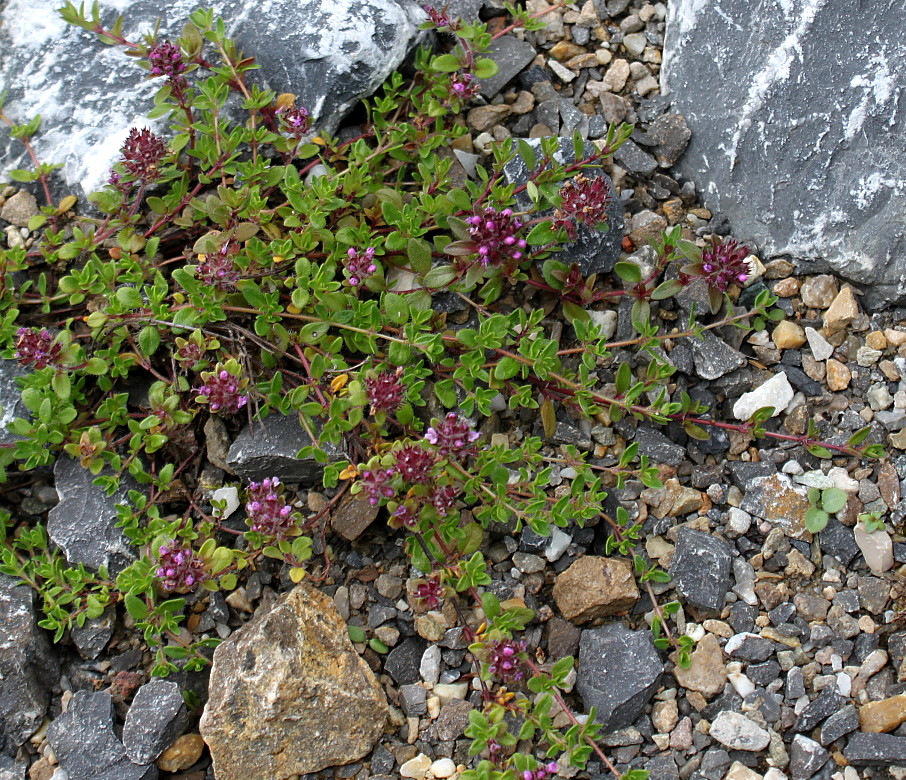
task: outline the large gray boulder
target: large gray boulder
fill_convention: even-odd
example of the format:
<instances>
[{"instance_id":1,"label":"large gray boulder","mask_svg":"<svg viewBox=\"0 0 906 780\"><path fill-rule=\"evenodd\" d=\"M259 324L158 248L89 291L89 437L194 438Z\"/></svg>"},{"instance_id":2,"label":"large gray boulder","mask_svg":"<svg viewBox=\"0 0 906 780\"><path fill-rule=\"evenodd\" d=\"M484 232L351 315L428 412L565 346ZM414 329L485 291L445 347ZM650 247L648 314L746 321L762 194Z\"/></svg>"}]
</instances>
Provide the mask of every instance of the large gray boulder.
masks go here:
<instances>
[{"instance_id":1,"label":"large gray boulder","mask_svg":"<svg viewBox=\"0 0 906 780\"><path fill-rule=\"evenodd\" d=\"M91 192L104 183L131 127L157 126L145 118L155 92L163 83L163 78L150 79L120 48L101 45L86 31L67 25L58 15L59 0L8 0L0 14L0 81L8 93L5 111L14 122L23 123L39 113L42 117L42 130L33 143L41 161L63 163L62 176L76 195ZM319 128L333 133L346 112L361 98L372 93L402 62L419 33L417 28L426 15L414 0L273 0L252 4L239 0L216 0L204 4L225 20L228 34L235 37L242 52L255 57L262 69L249 73L249 81L278 92L290 92L311 112ZM123 36L137 42L161 19L159 40L177 38L190 13L198 7L196 0L177 0L164 4L142 0L121 0L101 12L102 24L111 25L117 12L124 15ZM22 145L4 133L0 148L3 173L15 167L29 167Z\"/></svg>"},{"instance_id":2,"label":"large gray boulder","mask_svg":"<svg viewBox=\"0 0 906 780\"><path fill-rule=\"evenodd\" d=\"M728 216L734 236L754 243L765 257L786 256L802 261L804 270L830 269L868 288L865 303L871 307L906 298L906 154L900 136L906 121L906 102L901 95L906 78L901 0L850 3L813 0L671 0L668 10L661 89L672 100L672 110L684 115L694 135L676 170L697 184L707 206Z\"/></svg>"}]
</instances>

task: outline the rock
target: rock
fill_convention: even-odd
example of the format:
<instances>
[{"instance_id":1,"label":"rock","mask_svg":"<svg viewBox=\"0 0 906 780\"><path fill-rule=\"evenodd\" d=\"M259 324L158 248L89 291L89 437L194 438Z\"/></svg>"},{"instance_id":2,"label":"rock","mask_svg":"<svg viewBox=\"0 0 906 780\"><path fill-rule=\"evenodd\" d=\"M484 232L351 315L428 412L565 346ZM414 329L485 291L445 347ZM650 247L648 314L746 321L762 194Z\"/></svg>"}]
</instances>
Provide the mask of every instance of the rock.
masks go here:
<instances>
[{"instance_id":1,"label":"rock","mask_svg":"<svg viewBox=\"0 0 906 780\"><path fill-rule=\"evenodd\" d=\"M42 114L42 129L32 141L39 159L63 164L62 175L69 190L79 184L86 195L105 181L131 126L166 126L143 119L164 80L151 79L118 48L100 45L79 29L66 23L41 0L16 0L3 7L0 46L5 53L2 79L9 87L7 111L18 122ZM220 0L207 6L226 21L227 34L236 38L238 49L255 58L260 67L250 81L264 89L297 93L297 103L312 112L315 128L334 134L342 118L360 99L373 93L402 62L420 33L416 29L425 17L419 5L395 0L338 0L328 3L312 0L251 6L236 0ZM138 41L153 28L163 9L158 3L137 0L118 4L115 12L124 14L124 37ZM184 0L166 5L158 40L175 40L197 4ZM21 142L5 140L3 144L4 173L12 168L29 167ZM53 50L54 68L48 68L44 57L35 54ZM115 15L102 13L102 24L111 25Z\"/></svg>"},{"instance_id":2,"label":"rock","mask_svg":"<svg viewBox=\"0 0 906 780\"><path fill-rule=\"evenodd\" d=\"M692 352L695 371L700 378L707 380L713 380L725 375L736 369L746 365L746 358L724 341L717 338L710 330L702 333L702 338L693 338L687 340Z\"/></svg>"},{"instance_id":3,"label":"rock","mask_svg":"<svg viewBox=\"0 0 906 780\"><path fill-rule=\"evenodd\" d=\"M773 407L775 412L770 416L775 417L785 410L793 399L794 391L786 374L782 372L776 374L752 391L744 394L736 401L733 407L733 414L736 419L746 421L758 410L765 407Z\"/></svg>"},{"instance_id":4,"label":"rock","mask_svg":"<svg viewBox=\"0 0 906 780\"><path fill-rule=\"evenodd\" d=\"M594 231L583 225L577 226L577 240L562 245L559 253L554 253L553 258L569 263L576 263L584 276L594 273L606 273L611 271L620 253L624 226L623 207L613 188L613 183L600 166L592 166L582 171L587 178L604 178L612 197L607 212L608 231ZM503 168L505 182L522 186L528 179L529 172L520 156L516 155ZM575 161L575 154L571 138L561 138L553 159L562 164L568 164ZM526 193L522 192L516 195L516 203L519 209L528 208L531 202ZM532 138L526 140L538 156L540 148L540 139ZM587 142L582 154L590 156L598 150L591 144ZM543 219L547 215L543 213L536 216Z\"/></svg>"},{"instance_id":5,"label":"rock","mask_svg":"<svg viewBox=\"0 0 906 780\"><path fill-rule=\"evenodd\" d=\"M880 574L892 568L894 564L893 544L889 534L885 530L881 529L868 534L861 522L854 527L854 536L855 542L864 556L866 563L875 574Z\"/></svg>"},{"instance_id":6,"label":"rock","mask_svg":"<svg viewBox=\"0 0 906 780\"><path fill-rule=\"evenodd\" d=\"M860 707L858 712L859 724L861 731L874 733L889 732L893 730L906 720L906 694L900 694L882 700L869 702Z\"/></svg>"},{"instance_id":7,"label":"rock","mask_svg":"<svg viewBox=\"0 0 906 780\"><path fill-rule=\"evenodd\" d=\"M20 438L11 433L7 429L7 424L18 417L30 420L31 416L21 400L21 389L15 380L30 373L13 360L0 360L0 444L10 444Z\"/></svg>"},{"instance_id":8,"label":"rock","mask_svg":"<svg viewBox=\"0 0 906 780\"><path fill-rule=\"evenodd\" d=\"M116 623L116 610L109 606L100 617L86 620L81 627L73 626L70 633L72 639L82 657L86 659L94 659L98 657L111 639Z\"/></svg>"},{"instance_id":9,"label":"rock","mask_svg":"<svg viewBox=\"0 0 906 780\"><path fill-rule=\"evenodd\" d=\"M114 494L108 497L103 489L93 484L95 476L76 461L66 456L60 456L54 466L55 485L61 501L48 513L47 531L50 537L61 549L71 564L83 564L91 569L106 568L114 577L134 560L134 554L117 524L116 503L127 503L127 491L140 488L128 475L120 478L120 486Z\"/></svg>"},{"instance_id":10,"label":"rock","mask_svg":"<svg viewBox=\"0 0 906 780\"><path fill-rule=\"evenodd\" d=\"M769 640L753 633L743 632L735 635L729 639L724 647L724 652L734 658L739 658L751 662L764 662L774 653L774 646Z\"/></svg>"},{"instance_id":11,"label":"rock","mask_svg":"<svg viewBox=\"0 0 906 780\"><path fill-rule=\"evenodd\" d=\"M819 738L820 743L826 747L843 736L859 728L859 716L855 706L847 705L827 718L821 728Z\"/></svg>"},{"instance_id":12,"label":"rock","mask_svg":"<svg viewBox=\"0 0 906 780\"><path fill-rule=\"evenodd\" d=\"M611 92L616 93L621 91L625 85L630 75L630 69L628 61L624 59L617 59L610 64L602 80L605 89Z\"/></svg>"},{"instance_id":13,"label":"rock","mask_svg":"<svg viewBox=\"0 0 906 780\"><path fill-rule=\"evenodd\" d=\"M464 700L453 700L443 706L432 728L435 737L441 741L449 741L461 737L469 723L469 714L473 708L469 702Z\"/></svg>"},{"instance_id":14,"label":"rock","mask_svg":"<svg viewBox=\"0 0 906 780\"><path fill-rule=\"evenodd\" d=\"M886 734L873 734L855 733L850 736L843 752L845 759L853 766L901 766L906 765L906 737Z\"/></svg>"},{"instance_id":15,"label":"rock","mask_svg":"<svg viewBox=\"0 0 906 780\"><path fill-rule=\"evenodd\" d=\"M0 700L0 755L7 753L13 754L41 724L49 699L49 691L57 685L59 677L58 663L50 648L45 632L38 627L34 604L34 592L29 586L17 584L17 580L0 574Z\"/></svg>"},{"instance_id":16,"label":"rock","mask_svg":"<svg viewBox=\"0 0 906 780\"><path fill-rule=\"evenodd\" d=\"M353 762L367 754L383 731L388 712L384 694L370 669L351 646L346 627L330 599L304 582L231 635L215 650L209 685L209 698L200 722L200 731L210 749L218 780L243 780L250 777L280 777L318 771L326 767Z\"/></svg>"},{"instance_id":17,"label":"rock","mask_svg":"<svg viewBox=\"0 0 906 780\"><path fill-rule=\"evenodd\" d=\"M902 9L897 0L885 0L867 9L854 4L843 8L825 2L777 3L764 7L741 0L683 0L668 5L662 76L663 91L670 96L672 110L684 114L694 134L676 169L679 175L695 181L708 209L727 215L734 235L760 246L763 258L794 257L871 286L872 305L902 298L906 292L906 270L901 249L906 233L901 217L906 205L906 156L889 144L889 129L906 123L906 103L900 98L906 70L897 33L878 40L861 32L885 24ZM715 62L724 63L718 74L712 66ZM795 169L795 182L785 178Z\"/></svg>"},{"instance_id":18,"label":"rock","mask_svg":"<svg viewBox=\"0 0 906 780\"><path fill-rule=\"evenodd\" d=\"M657 162L650 154L642 149L632 140L627 140L617 150L614 154L614 160L631 173L642 176L650 176L658 167ZM645 245L648 241L641 241L635 244L639 247ZM659 229L663 230L667 226L666 221L661 217L664 225ZM652 228L652 238L656 237Z\"/></svg>"},{"instance_id":19,"label":"rock","mask_svg":"<svg viewBox=\"0 0 906 780\"><path fill-rule=\"evenodd\" d=\"M815 361L822 361L827 360L833 353L834 347L817 331L811 327L806 327L804 331Z\"/></svg>"},{"instance_id":20,"label":"rock","mask_svg":"<svg viewBox=\"0 0 906 780\"><path fill-rule=\"evenodd\" d=\"M653 706L651 716L652 724L657 731L663 733L669 733L676 725L678 721L678 705L674 699L656 702Z\"/></svg>"},{"instance_id":21,"label":"rock","mask_svg":"<svg viewBox=\"0 0 906 780\"><path fill-rule=\"evenodd\" d=\"M684 117L679 114L666 113L659 116L649 125L645 140L653 146L652 150L661 168L669 168L673 166L685 150L692 135Z\"/></svg>"},{"instance_id":22,"label":"rock","mask_svg":"<svg viewBox=\"0 0 906 780\"><path fill-rule=\"evenodd\" d=\"M136 764L147 764L157 759L164 749L173 743L174 738L183 731L188 722L188 715L178 683L156 679L140 687L128 712L122 734L122 740L128 757Z\"/></svg>"},{"instance_id":23,"label":"rock","mask_svg":"<svg viewBox=\"0 0 906 780\"><path fill-rule=\"evenodd\" d=\"M794 731L802 733L808 733L828 717L842 708L843 700L836 692L833 686L823 689L799 714L794 725Z\"/></svg>"},{"instance_id":24,"label":"rock","mask_svg":"<svg viewBox=\"0 0 906 780\"><path fill-rule=\"evenodd\" d=\"M394 648L388 655L384 664L384 669L394 680L398 685L415 684L420 678L420 666L428 645L426 641L419 637L409 637Z\"/></svg>"},{"instance_id":25,"label":"rock","mask_svg":"<svg viewBox=\"0 0 906 780\"><path fill-rule=\"evenodd\" d=\"M730 749L751 752L755 752L766 749L770 741L770 734L751 720L738 712L724 710L717 715L711 724L709 734L714 739Z\"/></svg>"},{"instance_id":26,"label":"rock","mask_svg":"<svg viewBox=\"0 0 906 780\"><path fill-rule=\"evenodd\" d=\"M634 440L639 445L639 453L647 455L653 461L673 466L677 466L685 460L686 456L685 448L672 442L661 431L649 426L641 425L636 429Z\"/></svg>"},{"instance_id":27,"label":"rock","mask_svg":"<svg viewBox=\"0 0 906 780\"><path fill-rule=\"evenodd\" d=\"M631 564L624 559L612 559L586 555L578 559L567 569L558 575L553 588L553 596L558 608L566 620L579 624L622 612L633 606L640 597Z\"/></svg>"},{"instance_id":28,"label":"rock","mask_svg":"<svg viewBox=\"0 0 906 780\"><path fill-rule=\"evenodd\" d=\"M828 752L817 742L801 734L797 734L793 738L791 746L789 771L792 780L809 780L825 763L829 757Z\"/></svg>"},{"instance_id":29,"label":"rock","mask_svg":"<svg viewBox=\"0 0 906 780\"><path fill-rule=\"evenodd\" d=\"M267 477L277 477L283 481L295 481L310 484L320 481L324 468L312 458L299 459L295 456L301 448L311 445L311 441L299 423L297 415L271 415L262 420L257 420L243 429L229 448L228 464L232 472L245 479L259 481ZM337 448L329 444L322 447L330 459L338 459L342 455Z\"/></svg>"},{"instance_id":30,"label":"rock","mask_svg":"<svg viewBox=\"0 0 906 780\"><path fill-rule=\"evenodd\" d=\"M426 755L422 753L409 760L402 764L399 771L402 778L411 778L414 780L424 780L432 764L432 760Z\"/></svg>"},{"instance_id":31,"label":"rock","mask_svg":"<svg viewBox=\"0 0 906 780\"><path fill-rule=\"evenodd\" d=\"M680 528L677 534L676 546L669 570L677 591L683 595L690 604L704 609L719 610L723 606L726 594L730 588L730 574L732 567L732 562L730 549L726 542L708 534L687 528Z\"/></svg>"},{"instance_id":32,"label":"rock","mask_svg":"<svg viewBox=\"0 0 906 780\"><path fill-rule=\"evenodd\" d=\"M489 130L502 122L510 113L509 105L503 104L491 105L480 106L470 109L467 115L467 119L469 126L478 132Z\"/></svg>"},{"instance_id":33,"label":"rock","mask_svg":"<svg viewBox=\"0 0 906 780\"><path fill-rule=\"evenodd\" d=\"M356 540L376 518L380 511L380 505L371 505L362 493L354 496L350 495L343 498L331 515L330 522L331 528L340 536L348 541Z\"/></svg>"},{"instance_id":34,"label":"rock","mask_svg":"<svg viewBox=\"0 0 906 780\"><path fill-rule=\"evenodd\" d=\"M204 748L204 742L201 736L197 734L184 734L179 737L165 750L161 754L156 763L159 769L166 772L178 772L194 765L200 758Z\"/></svg>"},{"instance_id":35,"label":"rock","mask_svg":"<svg viewBox=\"0 0 906 780\"><path fill-rule=\"evenodd\" d=\"M767 521L784 532L787 536L797 539L810 540L811 535L805 528L804 521L805 513L809 507L806 489L794 485L786 474L775 474L770 476L753 478L746 486L746 491L740 508L752 515Z\"/></svg>"},{"instance_id":36,"label":"rock","mask_svg":"<svg viewBox=\"0 0 906 780\"><path fill-rule=\"evenodd\" d=\"M794 322L787 320L782 320L775 326L771 337L774 344L777 348L782 350L789 349L795 349L803 345L806 341L806 337L803 328Z\"/></svg>"},{"instance_id":37,"label":"rock","mask_svg":"<svg viewBox=\"0 0 906 780\"><path fill-rule=\"evenodd\" d=\"M492 41L486 55L495 61L498 67L498 72L490 78L481 80L479 91L484 98L489 100L496 96L510 81L520 74L532 60L536 53L535 49L531 44L512 35L505 35Z\"/></svg>"},{"instance_id":38,"label":"rock","mask_svg":"<svg viewBox=\"0 0 906 780\"><path fill-rule=\"evenodd\" d=\"M25 190L20 190L6 201L0 210L0 218L18 227L25 228L31 218L38 215L39 211L36 199L31 193Z\"/></svg>"},{"instance_id":39,"label":"rock","mask_svg":"<svg viewBox=\"0 0 906 780\"><path fill-rule=\"evenodd\" d=\"M808 276L802 281L800 289L800 296L804 305L809 308L823 310L829 308L839 292L837 280L833 276L827 275Z\"/></svg>"},{"instance_id":40,"label":"rock","mask_svg":"<svg viewBox=\"0 0 906 780\"><path fill-rule=\"evenodd\" d=\"M850 384L851 378L851 371L846 365L834 359L828 359L826 363L826 382L829 390L836 392L846 390Z\"/></svg>"},{"instance_id":41,"label":"rock","mask_svg":"<svg viewBox=\"0 0 906 780\"><path fill-rule=\"evenodd\" d=\"M110 693L79 691L72 697L65 712L55 719L47 729L47 739L62 769L66 771L69 777L81 780L156 780L158 773L156 766L135 764L129 760L122 744L114 732L113 724L114 712Z\"/></svg>"},{"instance_id":42,"label":"rock","mask_svg":"<svg viewBox=\"0 0 906 780\"><path fill-rule=\"evenodd\" d=\"M859 314L859 307L852 288L847 285L838 293L824 315L824 332L829 335L842 331L849 327Z\"/></svg>"},{"instance_id":43,"label":"rock","mask_svg":"<svg viewBox=\"0 0 906 780\"><path fill-rule=\"evenodd\" d=\"M606 733L624 727L634 722L658 687L663 667L648 631L631 631L621 623L611 623L598 628L583 631L580 643L576 688L586 708L595 707L598 721Z\"/></svg>"},{"instance_id":44,"label":"rock","mask_svg":"<svg viewBox=\"0 0 906 780\"><path fill-rule=\"evenodd\" d=\"M26 776L26 764L18 764L12 759L4 755L0 754L0 780L25 780Z\"/></svg>"},{"instance_id":45,"label":"rock","mask_svg":"<svg viewBox=\"0 0 906 780\"><path fill-rule=\"evenodd\" d=\"M430 767L430 771L434 778L448 778L455 774L456 770L456 765L450 758L441 758L433 762Z\"/></svg>"}]
</instances>

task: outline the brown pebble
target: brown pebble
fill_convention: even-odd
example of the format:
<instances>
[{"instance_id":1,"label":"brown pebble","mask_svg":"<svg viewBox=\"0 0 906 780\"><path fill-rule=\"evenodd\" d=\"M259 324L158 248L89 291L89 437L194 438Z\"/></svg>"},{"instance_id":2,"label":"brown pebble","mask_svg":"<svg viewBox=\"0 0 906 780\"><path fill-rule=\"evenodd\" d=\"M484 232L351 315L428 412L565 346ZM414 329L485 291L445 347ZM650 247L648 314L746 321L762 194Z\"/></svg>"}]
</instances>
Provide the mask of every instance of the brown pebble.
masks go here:
<instances>
[{"instance_id":1,"label":"brown pebble","mask_svg":"<svg viewBox=\"0 0 906 780\"><path fill-rule=\"evenodd\" d=\"M845 390L848 387L851 380L851 371L846 365L832 358L826 362L826 377L828 389L834 392Z\"/></svg>"},{"instance_id":2,"label":"brown pebble","mask_svg":"<svg viewBox=\"0 0 906 780\"><path fill-rule=\"evenodd\" d=\"M883 332L879 331L871 331L866 336L866 343L870 348L882 351L887 348L887 340Z\"/></svg>"},{"instance_id":3,"label":"brown pebble","mask_svg":"<svg viewBox=\"0 0 906 780\"><path fill-rule=\"evenodd\" d=\"M788 277L779 281L773 286L772 291L774 295L784 298L796 295L799 290L799 281L793 277Z\"/></svg>"},{"instance_id":4,"label":"brown pebble","mask_svg":"<svg viewBox=\"0 0 906 780\"><path fill-rule=\"evenodd\" d=\"M198 761L204 748L204 742L200 734L183 734L174 743L161 754L156 763L159 769L166 772L177 772L188 768Z\"/></svg>"}]
</instances>

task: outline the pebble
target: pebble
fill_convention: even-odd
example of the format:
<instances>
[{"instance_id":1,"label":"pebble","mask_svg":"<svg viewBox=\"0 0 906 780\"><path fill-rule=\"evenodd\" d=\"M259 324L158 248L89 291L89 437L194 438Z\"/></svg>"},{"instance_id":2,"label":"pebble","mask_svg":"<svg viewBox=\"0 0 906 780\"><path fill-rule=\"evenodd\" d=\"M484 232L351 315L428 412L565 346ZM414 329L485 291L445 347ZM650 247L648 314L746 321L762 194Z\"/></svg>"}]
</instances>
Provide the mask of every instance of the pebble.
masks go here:
<instances>
[{"instance_id":1,"label":"pebble","mask_svg":"<svg viewBox=\"0 0 906 780\"><path fill-rule=\"evenodd\" d=\"M789 349L796 349L803 345L806 341L806 336L803 328L794 322L787 320L781 320L775 327L772 334L772 341L777 348L782 350Z\"/></svg>"},{"instance_id":2,"label":"pebble","mask_svg":"<svg viewBox=\"0 0 906 780\"><path fill-rule=\"evenodd\" d=\"M736 419L746 421L760 408L771 406L774 410L772 417L778 416L793 400L794 392L785 373L781 372L776 374L753 391L743 394L735 403L733 407L733 414Z\"/></svg>"},{"instance_id":3,"label":"pebble","mask_svg":"<svg viewBox=\"0 0 906 780\"><path fill-rule=\"evenodd\" d=\"M432 760L426 755L421 753L402 764L399 770L400 776L404 778L410 778L413 780L424 780L432 765Z\"/></svg>"},{"instance_id":4,"label":"pebble","mask_svg":"<svg viewBox=\"0 0 906 780\"><path fill-rule=\"evenodd\" d=\"M30 219L39 214L36 198L26 190L21 190L6 201L0 210L0 218L8 222L17 227L26 228Z\"/></svg>"},{"instance_id":5,"label":"pebble","mask_svg":"<svg viewBox=\"0 0 906 780\"><path fill-rule=\"evenodd\" d=\"M456 763L449 758L442 758L433 762L430 767L430 771L435 778L450 778L457 770Z\"/></svg>"},{"instance_id":6,"label":"pebble","mask_svg":"<svg viewBox=\"0 0 906 780\"><path fill-rule=\"evenodd\" d=\"M824 315L824 325L825 333L829 335L847 329L859 315L859 307L852 287L846 285L835 297Z\"/></svg>"},{"instance_id":7,"label":"pebble","mask_svg":"<svg viewBox=\"0 0 906 780\"><path fill-rule=\"evenodd\" d=\"M834 392L842 391L848 388L851 380L851 371L846 365L834 359L828 359L826 365L826 378L828 389Z\"/></svg>"},{"instance_id":8,"label":"pebble","mask_svg":"<svg viewBox=\"0 0 906 780\"><path fill-rule=\"evenodd\" d=\"M172 773L187 769L197 762L205 746L203 739L199 734L185 734L174 740L176 741L157 758L156 765L163 771Z\"/></svg>"},{"instance_id":9,"label":"pebble","mask_svg":"<svg viewBox=\"0 0 906 780\"><path fill-rule=\"evenodd\" d=\"M727 672L724 662L723 652L719 642L713 634L707 634L697 645L690 657L690 665L687 669L677 666L673 669L673 674L680 686L688 690L696 691L707 697L713 696L721 692L727 679Z\"/></svg>"},{"instance_id":10,"label":"pebble","mask_svg":"<svg viewBox=\"0 0 906 780\"><path fill-rule=\"evenodd\" d=\"M828 360L833 353L834 348L824 337L820 332L811 327L806 327L804 331L815 360L820 361Z\"/></svg>"},{"instance_id":11,"label":"pebble","mask_svg":"<svg viewBox=\"0 0 906 780\"><path fill-rule=\"evenodd\" d=\"M628 62L624 59L616 59L609 67L602 80L605 90L612 92L618 92L623 89L630 75L630 67Z\"/></svg>"},{"instance_id":12,"label":"pebble","mask_svg":"<svg viewBox=\"0 0 906 780\"><path fill-rule=\"evenodd\" d=\"M831 306L838 294L838 288L837 281L831 275L820 275L806 278L801 282L800 296L804 305L809 308L816 309L827 309Z\"/></svg>"},{"instance_id":13,"label":"pebble","mask_svg":"<svg viewBox=\"0 0 906 780\"><path fill-rule=\"evenodd\" d=\"M763 750L768 747L770 741L770 734L751 720L740 713L725 710L720 712L711 724L709 732L710 736L725 746L731 749L752 752Z\"/></svg>"},{"instance_id":14,"label":"pebble","mask_svg":"<svg viewBox=\"0 0 906 780\"><path fill-rule=\"evenodd\" d=\"M643 53L647 44L647 38L645 33L637 32L623 36L623 47L631 54L637 57Z\"/></svg>"},{"instance_id":15,"label":"pebble","mask_svg":"<svg viewBox=\"0 0 906 780\"><path fill-rule=\"evenodd\" d=\"M884 530L875 531L869 534L865 530L863 525L859 522L854 529L855 541L862 553L869 568L876 574L882 573L892 568L894 563L893 544L889 534Z\"/></svg>"}]
</instances>

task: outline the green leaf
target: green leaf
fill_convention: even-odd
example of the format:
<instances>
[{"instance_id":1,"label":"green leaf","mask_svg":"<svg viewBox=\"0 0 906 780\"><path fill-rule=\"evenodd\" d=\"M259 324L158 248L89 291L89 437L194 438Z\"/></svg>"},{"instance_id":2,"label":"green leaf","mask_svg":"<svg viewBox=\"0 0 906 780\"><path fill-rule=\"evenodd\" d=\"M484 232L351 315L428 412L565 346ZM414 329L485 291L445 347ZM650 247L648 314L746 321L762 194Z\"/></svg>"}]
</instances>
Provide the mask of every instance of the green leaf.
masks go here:
<instances>
[{"instance_id":1,"label":"green leaf","mask_svg":"<svg viewBox=\"0 0 906 780\"><path fill-rule=\"evenodd\" d=\"M630 284L636 284L642 281L641 270L636 264L629 262L617 262L614 267L614 271L619 278Z\"/></svg>"},{"instance_id":2,"label":"green leaf","mask_svg":"<svg viewBox=\"0 0 906 780\"><path fill-rule=\"evenodd\" d=\"M366 642L366 635L364 631L361 627L349 625L351 626L347 626L348 636L353 643L360 644Z\"/></svg>"},{"instance_id":3,"label":"green leaf","mask_svg":"<svg viewBox=\"0 0 906 780\"><path fill-rule=\"evenodd\" d=\"M848 446L854 447L859 445L869 434L871 430L870 426L866 426L854 433L847 442Z\"/></svg>"},{"instance_id":4,"label":"green leaf","mask_svg":"<svg viewBox=\"0 0 906 780\"><path fill-rule=\"evenodd\" d=\"M124 307L128 309L138 309L143 307L143 300L140 292L137 288L125 286L119 288L115 294L117 301Z\"/></svg>"},{"instance_id":5,"label":"green leaf","mask_svg":"<svg viewBox=\"0 0 906 780\"><path fill-rule=\"evenodd\" d=\"M499 70L497 65L492 59L486 58L479 58L476 61L472 71L473 75L479 79L487 79L493 77Z\"/></svg>"},{"instance_id":6,"label":"green leaf","mask_svg":"<svg viewBox=\"0 0 906 780\"><path fill-rule=\"evenodd\" d=\"M677 280L667 280L658 285L651 294L651 300L663 300L672 297L680 292L683 288L682 284Z\"/></svg>"},{"instance_id":7,"label":"green leaf","mask_svg":"<svg viewBox=\"0 0 906 780\"><path fill-rule=\"evenodd\" d=\"M832 457L832 453L826 448L819 445L810 445L806 447L806 448L809 453L816 457L821 458L828 458Z\"/></svg>"},{"instance_id":8,"label":"green leaf","mask_svg":"<svg viewBox=\"0 0 906 780\"><path fill-rule=\"evenodd\" d=\"M500 603L498 597L493 593L487 590L481 597L482 608L488 620L492 620L500 613Z\"/></svg>"},{"instance_id":9,"label":"green leaf","mask_svg":"<svg viewBox=\"0 0 906 780\"><path fill-rule=\"evenodd\" d=\"M144 620L147 616L148 612L148 608L145 601L132 594L127 594L124 599L124 603L128 613L135 621L139 622Z\"/></svg>"},{"instance_id":10,"label":"green leaf","mask_svg":"<svg viewBox=\"0 0 906 780\"><path fill-rule=\"evenodd\" d=\"M494 368L494 375L496 379L503 381L511 378L515 376L520 372L521 364L514 357L504 356Z\"/></svg>"},{"instance_id":11,"label":"green leaf","mask_svg":"<svg viewBox=\"0 0 906 780\"><path fill-rule=\"evenodd\" d=\"M70 397L71 391L71 387L69 375L66 372L62 371L55 374L51 380L51 384L54 392L60 401L67 401Z\"/></svg>"},{"instance_id":12,"label":"green leaf","mask_svg":"<svg viewBox=\"0 0 906 780\"><path fill-rule=\"evenodd\" d=\"M423 286L433 289L447 287L456 277L456 271L450 266L446 265L442 265L431 269L423 278Z\"/></svg>"},{"instance_id":13,"label":"green leaf","mask_svg":"<svg viewBox=\"0 0 906 780\"><path fill-rule=\"evenodd\" d=\"M816 507L810 507L805 514L805 525L807 530L813 533L817 533L824 529L828 521L829 517L828 513Z\"/></svg>"},{"instance_id":14,"label":"green leaf","mask_svg":"<svg viewBox=\"0 0 906 780\"><path fill-rule=\"evenodd\" d=\"M823 510L831 514L838 512L844 508L848 500L848 494L841 489L834 487L823 489L821 499L821 505Z\"/></svg>"},{"instance_id":15,"label":"green leaf","mask_svg":"<svg viewBox=\"0 0 906 780\"><path fill-rule=\"evenodd\" d=\"M433 58L431 62L431 66L433 70L441 72L453 72L460 69L462 65L460 58L452 54L443 54Z\"/></svg>"},{"instance_id":16,"label":"green leaf","mask_svg":"<svg viewBox=\"0 0 906 780\"><path fill-rule=\"evenodd\" d=\"M143 357L147 358L154 354L158 348L161 342L160 335L156 326L150 325L145 327L139 332L137 341L139 349Z\"/></svg>"}]
</instances>

